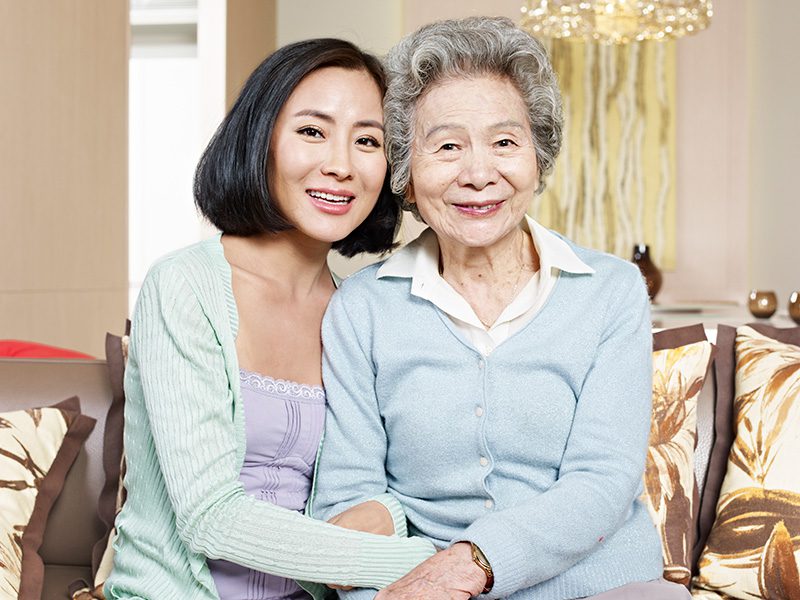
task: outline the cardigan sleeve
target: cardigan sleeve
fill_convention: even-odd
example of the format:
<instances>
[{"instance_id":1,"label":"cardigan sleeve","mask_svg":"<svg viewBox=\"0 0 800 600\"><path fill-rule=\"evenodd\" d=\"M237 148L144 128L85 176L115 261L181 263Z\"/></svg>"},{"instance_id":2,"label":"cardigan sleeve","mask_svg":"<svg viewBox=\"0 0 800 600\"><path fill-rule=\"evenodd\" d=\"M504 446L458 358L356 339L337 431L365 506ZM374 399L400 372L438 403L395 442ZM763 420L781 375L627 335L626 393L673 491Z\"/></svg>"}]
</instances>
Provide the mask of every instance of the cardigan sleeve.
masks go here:
<instances>
[{"instance_id":1,"label":"cardigan sleeve","mask_svg":"<svg viewBox=\"0 0 800 600\"><path fill-rule=\"evenodd\" d=\"M342 529L246 495L238 478L237 444L245 433L234 426L232 382L226 371L222 339L197 291L182 270L167 263L152 271L143 285L134 317L130 352L137 364L155 452L175 518L179 536L191 551L211 558L228 560L251 568L289 578L362 587L382 587L394 581L431 553L430 544L418 538L386 537Z\"/></svg>"},{"instance_id":2,"label":"cardigan sleeve","mask_svg":"<svg viewBox=\"0 0 800 600\"><path fill-rule=\"evenodd\" d=\"M547 491L520 505L488 513L477 520L452 542L469 541L476 543L487 557L494 571L495 585L486 598L501 598L544 581L563 572L594 551L624 523L639 492L644 468L651 415L652 341L648 296L640 276L628 269L627 285L620 280L618 294L607 309L604 332L592 364L578 395L572 428L568 438L557 481Z\"/></svg>"},{"instance_id":3,"label":"cardigan sleeve","mask_svg":"<svg viewBox=\"0 0 800 600\"><path fill-rule=\"evenodd\" d=\"M323 322L323 375L328 401L324 442L319 459L315 493L313 497L313 511L317 517L326 519L366 500L378 500L388 509L394 521L396 535L405 535L407 530L406 517L401 505L388 488L385 466L387 450L387 438L379 410L375 387L375 372L367 349L369 330L367 323L357 331L346 309L342 292L337 292L331 300ZM427 542L432 556L435 547Z\"/></svg>"}]
</instances>

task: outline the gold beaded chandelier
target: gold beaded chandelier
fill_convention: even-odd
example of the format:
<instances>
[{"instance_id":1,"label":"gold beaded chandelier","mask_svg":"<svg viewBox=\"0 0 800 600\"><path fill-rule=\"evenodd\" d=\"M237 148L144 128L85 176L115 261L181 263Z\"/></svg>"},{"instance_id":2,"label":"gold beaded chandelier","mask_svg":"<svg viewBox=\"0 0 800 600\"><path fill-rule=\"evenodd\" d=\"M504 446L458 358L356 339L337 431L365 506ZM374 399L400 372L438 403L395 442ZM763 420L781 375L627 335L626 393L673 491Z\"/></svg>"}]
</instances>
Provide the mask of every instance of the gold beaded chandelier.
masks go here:
<instances>
[{"instance_id":1,"label":"gold beaded chandelier","mask_svg":"<svg viewBox=\"0 0 800 600\"><path fill-rule=\"evenodd\" d=\"M522 8L522 26L534 35L556 38L578 38L610 43L627 43L633 41L673 39L701 31L709 25L713 13L711 0L528 0Z\"/></svg>"}]
</instances>

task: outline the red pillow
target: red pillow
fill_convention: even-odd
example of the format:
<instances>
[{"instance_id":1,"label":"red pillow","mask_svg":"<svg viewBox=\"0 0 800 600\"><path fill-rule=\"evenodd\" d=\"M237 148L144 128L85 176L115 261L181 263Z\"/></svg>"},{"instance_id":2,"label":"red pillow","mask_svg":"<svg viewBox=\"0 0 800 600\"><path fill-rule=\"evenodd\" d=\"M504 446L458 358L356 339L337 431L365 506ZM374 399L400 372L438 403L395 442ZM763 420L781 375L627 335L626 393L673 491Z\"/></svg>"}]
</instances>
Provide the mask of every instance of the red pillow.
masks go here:
<instances>
[{"instance_id":1,"label":"red pillow","mask_svg":"<svg viewBox=\"0 0 800 600\"><path fill-rule=\"evenodd\" d=\"M95 359L92 356L76 351L33 342L14 340L0 340L0 357L27 358L57 358L80 359Z\"/></svg>"}]
</instances>

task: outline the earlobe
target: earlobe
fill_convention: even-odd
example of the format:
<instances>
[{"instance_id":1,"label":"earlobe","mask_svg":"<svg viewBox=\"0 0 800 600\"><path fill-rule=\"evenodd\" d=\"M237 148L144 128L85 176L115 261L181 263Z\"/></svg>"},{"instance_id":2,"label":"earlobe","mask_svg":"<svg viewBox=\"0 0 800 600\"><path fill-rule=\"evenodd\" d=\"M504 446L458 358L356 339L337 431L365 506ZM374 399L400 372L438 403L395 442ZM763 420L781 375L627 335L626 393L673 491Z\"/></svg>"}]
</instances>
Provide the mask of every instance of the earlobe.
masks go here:
<instances>
[{"instance_id":1,"label":"earlobe","mask_svg":"<svg viewBox=\"0 0 800 600\"><path fill-rule=\"evenodd\" d=\"M416 202L415 198L414 191L413 181L410 181L406 189L404 196L404 202L407 204L415 204Z\"/></svg>"}]
</instances>

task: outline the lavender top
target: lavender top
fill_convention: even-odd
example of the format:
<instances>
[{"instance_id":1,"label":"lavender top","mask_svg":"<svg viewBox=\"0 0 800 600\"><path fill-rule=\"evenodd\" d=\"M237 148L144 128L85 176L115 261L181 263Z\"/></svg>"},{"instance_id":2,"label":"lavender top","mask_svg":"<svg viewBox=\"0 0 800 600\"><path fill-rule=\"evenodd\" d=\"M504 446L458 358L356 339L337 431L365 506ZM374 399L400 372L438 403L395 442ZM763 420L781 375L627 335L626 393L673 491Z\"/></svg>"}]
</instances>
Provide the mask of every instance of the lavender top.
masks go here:
<instances>
[{"instance_id":1,"label":"lavender top","mask_svg":"<svg viewBox=\"0 0 800 600\"><path fill-rule=\"evenodd\" d=\"M245 418L246 448L244 463L239 478L247 495L293 510L303 511L310 492L315 459L324 426L325 394L322 387L295 383L241 370L240 380ZM271 575L226 561L208 559L208 564L221 600L290 600L311 598L294 580Z\"/></svg>"}]
</instances>

